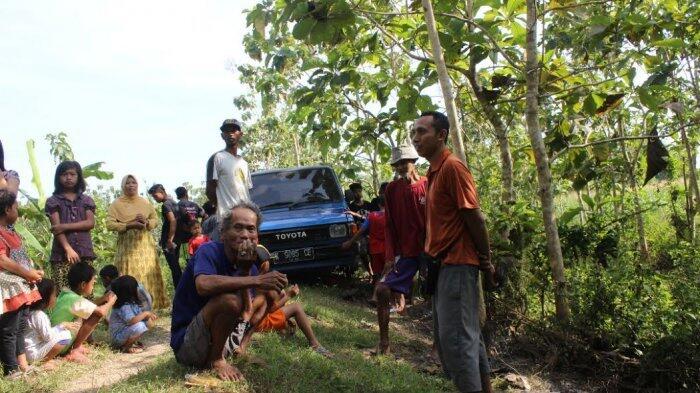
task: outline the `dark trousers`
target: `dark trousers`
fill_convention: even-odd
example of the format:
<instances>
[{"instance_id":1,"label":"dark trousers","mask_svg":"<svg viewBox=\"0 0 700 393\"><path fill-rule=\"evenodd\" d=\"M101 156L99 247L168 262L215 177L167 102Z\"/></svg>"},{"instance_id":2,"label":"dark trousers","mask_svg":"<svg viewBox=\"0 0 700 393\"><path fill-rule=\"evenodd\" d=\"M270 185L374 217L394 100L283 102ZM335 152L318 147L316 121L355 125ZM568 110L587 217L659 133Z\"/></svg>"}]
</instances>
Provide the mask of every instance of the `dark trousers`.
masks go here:
<instances>
[{"instance_id":1,"label":"dark trousers","mask_svg":"<svg viewBox=\"0 0 700 393\"><path fill-rule=\"evenodd\" d=\"M477 283L479 272L477 266L465 265L443 265L440 269L436 292L433 298L433 308L434 338L442 365L447 377L452 380L460 392L474 392L482 390L480 375L489 375L490 369L484 345L482 341L479 322L478 295L479 287Z\"/></svg>"},{"instance_id":2,"label":"dark trousers","mask_svg":"<svg viewBox=\"0 0 700 393\"><path fill-rule=\"evenodd\" d=\"M162 248L165 258L171 271L172 278L174 287L176 289L182 275L182 269L179 262L180 252L180 244L175 242L175 247L172 249L167 249L167 247Z\"/></svg>"},{"instance_id":3,"label":"dark trousers","mask_svg":"<svg viewBox=\"0 0 700 393\"><path fill-rule=\"evenodd\" d=\"M7 375L18 370L17 356L25 352L24 339L24 332L27 327L27 314L26 307L22 309L0 315L0 362L2 362L4 374Z\"/></svg>"}]
</instances>

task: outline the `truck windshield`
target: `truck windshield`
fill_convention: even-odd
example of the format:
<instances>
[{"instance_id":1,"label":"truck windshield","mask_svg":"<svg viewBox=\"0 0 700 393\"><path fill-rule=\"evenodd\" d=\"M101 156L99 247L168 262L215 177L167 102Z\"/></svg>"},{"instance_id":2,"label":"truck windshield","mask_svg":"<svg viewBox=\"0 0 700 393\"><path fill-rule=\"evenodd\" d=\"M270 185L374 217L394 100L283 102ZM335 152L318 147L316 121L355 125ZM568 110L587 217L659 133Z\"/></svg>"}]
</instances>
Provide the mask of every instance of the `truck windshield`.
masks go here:
<instances>
[{"instance_id":1,"label":"truck windshield","mask_svg":"<svg viewBox=\"0 0 700 393\"><path fill-rule=\"evenodd\" d=\"M303 204L317 202L340 202L342 198L341 190L330 168L308 168L306 169L295 169L253 174L253 187L250 193L252 200L262 209L280 207L293 207Z\"/></svg>"}]
</instances>

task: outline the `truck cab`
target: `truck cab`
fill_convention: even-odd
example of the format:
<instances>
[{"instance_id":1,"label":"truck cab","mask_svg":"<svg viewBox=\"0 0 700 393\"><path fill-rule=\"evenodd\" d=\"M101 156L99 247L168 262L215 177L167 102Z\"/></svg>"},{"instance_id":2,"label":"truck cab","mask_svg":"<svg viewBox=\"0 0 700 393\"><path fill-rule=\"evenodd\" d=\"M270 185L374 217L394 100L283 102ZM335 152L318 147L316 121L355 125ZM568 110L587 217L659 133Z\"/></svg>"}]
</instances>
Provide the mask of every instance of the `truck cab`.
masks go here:
<instances>
[{"instance_id":1,"label":"truck cab","mask_svg":"<svg viewBox=\"0 0 700 393\"><path fill-rule=\"evenodd\" d=\"M270 250L272 268L286 273L316 271L326 271L341 270L349 274L357 269L357 251L355 247L347 251L341 250L342 243L351 238L357 229L352 217L345 213L347 206L343 196L343 192L336 175L330 166L310 166L295 168L266 170L253 173L252 178L253 187L250 192L251 198L261 209L264 218L260 229L259 242Z\"/></svg>"}]
</instances>

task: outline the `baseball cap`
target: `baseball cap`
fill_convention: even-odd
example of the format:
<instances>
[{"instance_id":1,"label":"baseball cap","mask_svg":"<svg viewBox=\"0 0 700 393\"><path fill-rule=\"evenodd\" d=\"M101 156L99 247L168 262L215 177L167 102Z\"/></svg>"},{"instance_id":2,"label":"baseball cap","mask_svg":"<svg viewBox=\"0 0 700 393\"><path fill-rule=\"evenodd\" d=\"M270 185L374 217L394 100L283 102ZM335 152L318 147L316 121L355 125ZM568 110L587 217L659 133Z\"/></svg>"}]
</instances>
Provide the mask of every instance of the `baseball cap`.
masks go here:
<instances>
[{"instance_id":1,"label":"baseball cap","mask_svg":"<svg viewBox=\"0 0 700 393\"><path fill-rule=\"evenodd\" d=\"M231 128L235 130L235 129L242 130L242 126L240 122L236 119L225 119L220 128L221 131L226 131L226 130Z\"/></svg>"}]
</instances>

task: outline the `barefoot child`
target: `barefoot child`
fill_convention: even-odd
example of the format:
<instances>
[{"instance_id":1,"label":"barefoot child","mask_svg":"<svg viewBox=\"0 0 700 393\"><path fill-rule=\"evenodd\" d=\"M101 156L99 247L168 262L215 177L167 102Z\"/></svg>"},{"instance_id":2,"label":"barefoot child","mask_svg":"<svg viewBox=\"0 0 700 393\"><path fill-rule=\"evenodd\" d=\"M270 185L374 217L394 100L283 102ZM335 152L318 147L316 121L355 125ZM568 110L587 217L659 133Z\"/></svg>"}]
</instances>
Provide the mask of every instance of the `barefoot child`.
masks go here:
<instances>
[{"instance_id":1,"label":"barefoot child","mask_svg":"<svg viewBox=\"0 0 700 393\"><path fill-rule=\"evenodd\" d=\"M100 278L105 289L105 295L111 291L111 286L112 282L122 276L115 265L106 265L99 271ZM152 297L141 283L137 281L137 286L138 304L143 311L152 311Z\"/></svg>"},{"instance_id":2,"label":"barefoot child","mask_svg":"<svg viewBox=\"0 0 700 393\"><path fill-rule=\"evenodd\" d=\"M71 265L80 261L90 263L95 259L90 231L94 228L95 223L94 216L96 206L92 198L84 194L86 185L80 164L74 161L64 161L59 164L56 170L54 182L55 190L52 196L46 200L45 211L51 221L51 230L54 236L50 260L52 267L52 277L60 290L67 286L66 276Z\"/></svg>"},{"instance_id":3,"label":"barefoot child","mask_svg":"<svg viewBox=\"0 0 700 393\"><path fill-rule=\"evenodd\" d=\"M116 295L117 299L109 319L109 328L112 344L123 352L128 353L138 353L143 351L143 349L135 346L141 336L151 328L157 317L152 311L143 311L139 305L138 292L138 284L135 278L129 275L125 275L118 278L111 283L111 290Z\"/></svg>"},{"instance_id":4,"label":"barefoot child","mask_svg":"<svg viewBox=\"0 0 700 393\"><path fill-rule=\"evenodd\" d=\"M242 334L236 350L237 354L244 354L253 332L265 332L274 330L283 331L288 328L288 322L290 318L294 319L306 337L312 349L323 356L332 357L332 353L320 345L314 334L307 316L299 303L284 305L288 300L298 295L300 291L297 284L284 291L257 291L254 298L248 290L243 292L242 297L244 309L239 327ZM243 261L240 268L251 270L256 260L260 265L259 274L264 274L270 271L269 252L265 247L258 245L256 251L255 260L247 261L244 255L239 254L239 260ZM245 241L240 249L245 251L246 245Z\"/></svg>"},{"instance_id":5,"label":"barefoot child","mask_svg":"<svg viewBox=\"0 0 700 393\"><path fill-rule=\"evenodd\" d=\"M286 304L288 300L299 295L300 291L298 285L295 285L278 294L276 291L268 291L262 296L256 297L255 302L268 301L268 313L259 321L255 327L255 332L284 331L293 326L290 320L292 317L307 339L311 348L316 352L328 358L332 358L333 354L325 348L321 346L314 334L308 317L304 311L302 305L298 303Z\"/></svg>"},{"instance_id":6,"label":"barefoot child","mask_svg":"<svg viewBox=\"0 0 700 393\"><path fill-rule=\"evenodd\" d=\"M42 279L37 286L42 299L29 307L28 327L25 336L25 344L27 359L30 363L35 363L44 362L45 368L52 368L53 363L52 360L58 355L70 344L71 338L70 332L62 326L52 326L48 316L45 311L54 307L57 299L57 292L55 283L50 279Z\"/></svg>"},{"instance_id":7,"label":"barefoot child","mask_svg":"<svg viewBox=\"0 0 700 393\"><path fill-rule=\"evenodd\" d=\"M26 306L40 300L41 296L34 284L42 279L43 271L34 269L32 263L23 247L21 237L10 227L18 220L18 206L16 194L6 189L0 189L0 297L2 301L0 305L0 361L3 365L3 370L5 375L18 373L21 361L26 364L24 338L24 333L27 321Z\"/></svg>"},{"instance_id":8,"label":"barefoot child","mask_svg":"<svg viewBox=\"0 0 700 393\"><path fill-rule=\"evenodd\" d=\"M67 279L70 289L63 289L58 296L56 304L50 315L52 325L76 321L80 322L80 326L74 334L74 340L66 357L67 360L83 363L88 361L86 355L88 350L82 345L95 328L101 319L107 315L116 301L116 296L110 292L105 296L104 304L98 305L86 299L93 292L95 281L95 270L90 264L79 262L72 265L68 272Z\"/></svg>"}]
</instances>

